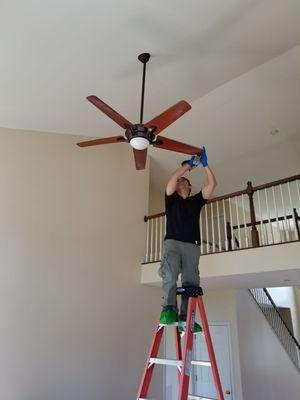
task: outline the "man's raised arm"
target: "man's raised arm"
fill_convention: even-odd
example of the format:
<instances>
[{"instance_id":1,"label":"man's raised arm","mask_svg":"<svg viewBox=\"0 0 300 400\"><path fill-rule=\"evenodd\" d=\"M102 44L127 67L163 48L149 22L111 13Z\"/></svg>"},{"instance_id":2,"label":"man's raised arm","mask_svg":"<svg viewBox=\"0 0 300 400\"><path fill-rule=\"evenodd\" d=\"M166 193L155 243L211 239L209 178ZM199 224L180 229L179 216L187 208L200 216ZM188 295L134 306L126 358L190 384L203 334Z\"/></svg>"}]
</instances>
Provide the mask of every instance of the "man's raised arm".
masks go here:
<instances>
[{"instance_id":1,"label":"man's raised arm","mask_svg":"<svg viewBox=\"0 0 300 400\"><path fill-rule=\"evenodd\" d=\"M203 166L207 176L207 180L208 182L206 186L202 189L202 195L204 199L209 199L212 195L214 191L217 184L216 179L213 173L208 165L207 157L205 148L204 146L201 154L200 161L200 162Z\"/></svg>"},{"instance_id":2,"label":"man's raised arm","mask_svg":"<svg viewBox=\"0 0 300 400\"><path fill-rule=\"evenodd\" d=\"M208 166L204 168L204 169L207 175L207 179L208 183L202 190L202 195L204 199L209 199L212 195L214 191L217 184L216 179L213 173L210 168Z\"/></svg>"},{"instance_id":3,"label":"man's raised arm","mask_svg":"<svg viewBox=\"0 0 300 400\"><path fill-rule=\"evenodd\" d=\"M199 157L197 156L192 156L190 160L185 162L183 166L175 170L172 174L167 184L166 189L166 193L168 196L172 195L175 191L176 190L177 180L181 177L188 171L189 171L199 165L200 161Z\"/></svg>"}]
</instances>

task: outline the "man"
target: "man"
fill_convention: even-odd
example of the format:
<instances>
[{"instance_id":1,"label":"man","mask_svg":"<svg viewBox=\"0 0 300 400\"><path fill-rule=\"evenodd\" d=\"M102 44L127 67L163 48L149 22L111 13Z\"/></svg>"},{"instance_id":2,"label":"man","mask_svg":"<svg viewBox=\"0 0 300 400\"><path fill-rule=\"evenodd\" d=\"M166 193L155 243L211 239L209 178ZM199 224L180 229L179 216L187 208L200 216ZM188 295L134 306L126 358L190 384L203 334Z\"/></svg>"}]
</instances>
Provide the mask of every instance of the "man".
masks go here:
<instances>
[{"instance_id":1,"label":"man","mask_svg":"<svg viewBox=\"0 0 300 400\"><path fill-rule=\"evenodd\" d=\"M177 310L176 293L178 276L181 272L181 280L183 286L199 286L200 282L199 271L198 267L200 255L200 240L199 218L201 209L212 195L216 186L216 180L211 170L208 165L205 147L204 146L200 157L194 156L187 162L183 163L183 166L173 172L167 184L165 196L167 225L164 243L162 262L158 273L162 277L164 298L163 307L160 318L160 323L170 325L178 322L180 333L184 330L187 312L188 298L183 296L180 310L179 319ZM204 168L207 178L207 184L200 192L193 196L190 196L191 190L191 185L189 180L182 176L187 172L197 167L201 163ZM202 331L200 324L195 323L194 332L197 333Z\"/></svg>"}]
</instances>

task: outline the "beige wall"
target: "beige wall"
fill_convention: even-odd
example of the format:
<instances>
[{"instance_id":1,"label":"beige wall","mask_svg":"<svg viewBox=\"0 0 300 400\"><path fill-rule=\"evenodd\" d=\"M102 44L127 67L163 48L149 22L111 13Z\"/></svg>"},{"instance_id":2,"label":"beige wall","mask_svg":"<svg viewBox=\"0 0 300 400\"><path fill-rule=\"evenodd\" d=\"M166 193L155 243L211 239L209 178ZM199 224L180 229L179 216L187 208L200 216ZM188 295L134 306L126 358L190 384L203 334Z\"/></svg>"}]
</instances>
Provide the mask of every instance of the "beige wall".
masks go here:
<instances>
[{"instance_id":1,"label":"beige wall","mask_svg":"<svg viewBox=\"0 0 300 400\"><path fill-rule=\"evenodd\" d=\"M150 186L149 191L149 215L155 214L157 213L164 212L165 210L165 203L164 192L155 191L153 187Z\"/></svg>"},{"instance_id":2,"label":"beige wall","mask_svg":"<svg viewBox=\"0 0 300 400\"><path fill-rule=\"evenodd\" d=\"M65 135L30 133L1 129L1 162L0 175L1 189L0 316L1 320L0 341L1 354L0 363L1 379L0 398L7 400L100 400L112 400L121 395L123 400L132 400L135 396L160 303L160 289L140 285L139 263L142 258L145 235L143 217L148 209L149 171L135 171L129 146L123 144L83 149L76 147L77 137Z\"/></svg>"}]
</instances>

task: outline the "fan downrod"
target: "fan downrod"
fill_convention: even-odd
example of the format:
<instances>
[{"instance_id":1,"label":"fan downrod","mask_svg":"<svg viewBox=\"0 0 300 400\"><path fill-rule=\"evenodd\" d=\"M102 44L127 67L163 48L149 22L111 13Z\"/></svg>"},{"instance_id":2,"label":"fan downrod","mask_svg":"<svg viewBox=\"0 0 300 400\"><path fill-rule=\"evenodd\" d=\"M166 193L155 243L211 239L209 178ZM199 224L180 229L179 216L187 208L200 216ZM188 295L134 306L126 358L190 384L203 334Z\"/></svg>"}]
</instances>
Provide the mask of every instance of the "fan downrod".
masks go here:
<instances>
[{"instance_id":1,"label":"fan downrod","mask_svg":"<svg viewBox=\"0 0 300 400\"><path fill-rule=\"evenodd\" d=\"M143 53L138 56L138 60L144 64L146 64L149 60L151 55L148 53Z\"/></svg>"}]
</instances>

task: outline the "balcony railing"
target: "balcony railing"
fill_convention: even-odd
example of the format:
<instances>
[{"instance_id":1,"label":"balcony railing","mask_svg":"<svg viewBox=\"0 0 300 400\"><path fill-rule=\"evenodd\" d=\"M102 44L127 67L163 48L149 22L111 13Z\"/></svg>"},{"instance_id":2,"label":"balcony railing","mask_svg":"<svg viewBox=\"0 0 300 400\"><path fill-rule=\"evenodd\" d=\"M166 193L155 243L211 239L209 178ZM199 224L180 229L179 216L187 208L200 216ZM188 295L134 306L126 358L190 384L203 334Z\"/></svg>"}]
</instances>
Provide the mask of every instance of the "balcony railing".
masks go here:
<instances>
[{"instance_id":1,"label":"balcony railing","mask_svg":"<svg viewBox=\"0 0 300 400\"><path fill-rule=\"evenodd\" d=\"M247 183L246 189L209 200L203 208L200 215L201 254L206 255L221 252L245 249L255 247L272 245L300 240L300 174L292 177L283 179L253 188L251 181ZM162 247L166 229L166 219L165 212L144 217L147 227L146 246L144 263L161 261Z\"/></svg>"}]
</instances>

